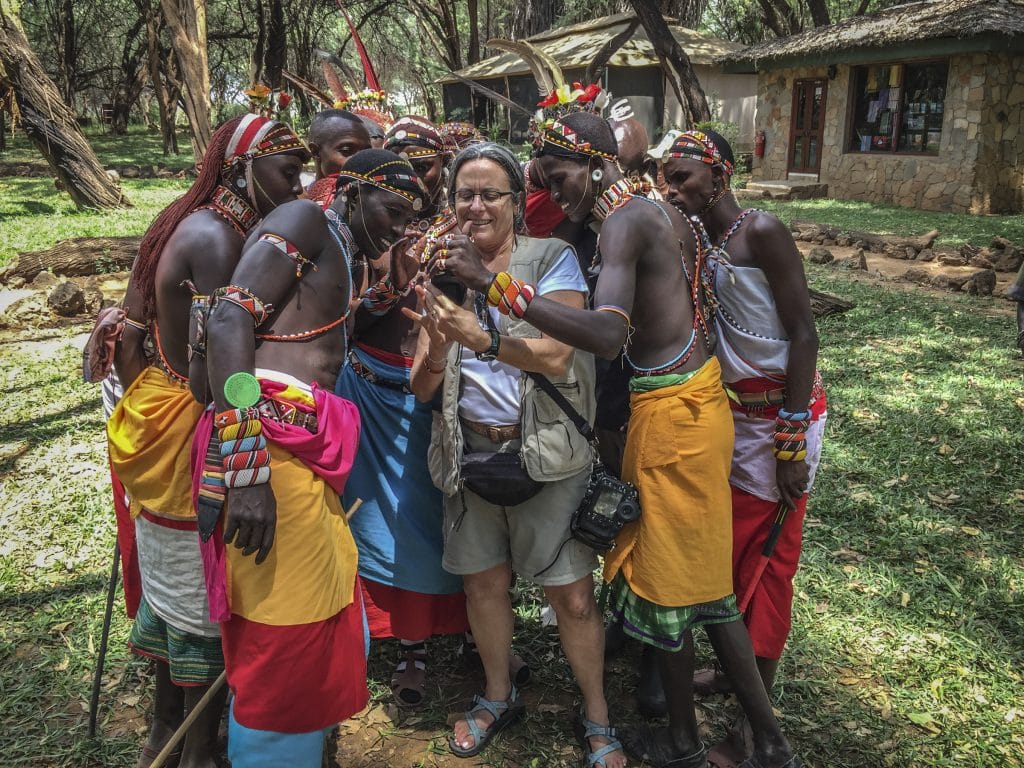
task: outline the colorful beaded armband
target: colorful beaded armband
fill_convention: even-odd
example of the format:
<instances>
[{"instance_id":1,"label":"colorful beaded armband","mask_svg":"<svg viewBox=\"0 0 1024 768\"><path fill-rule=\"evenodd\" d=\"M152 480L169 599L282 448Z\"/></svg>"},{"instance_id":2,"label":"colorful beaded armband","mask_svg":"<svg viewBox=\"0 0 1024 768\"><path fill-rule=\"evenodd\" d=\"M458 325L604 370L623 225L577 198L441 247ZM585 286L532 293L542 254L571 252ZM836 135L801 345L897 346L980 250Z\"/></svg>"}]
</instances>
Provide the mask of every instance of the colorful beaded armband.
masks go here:
<instances>
[{"instance_id":1,"label":"colorful beaded armband","mask_svg":"<svg viewBox=\"0 0 1024 768\"><path fill-rule=\"evenodd\" d=\"M509 272L499 272L494 276L487 292L487 301L490 306L495 308L504 315L510 315L520 319L524 317L530 303L536 295L536 287L513 278Z\"/></svg>"},{"instance_id":2,"label":"colorful beaded armband","mask_svg":"<svg viewBox=\"0 0 1024 768\"><path fill-rule=\"evenodd\" d=\"M776 420L773 453L778 461L801 461L807 458L807 446L806 433L811 424L811 413L807 411L791 413L780 407Z\"/></svg>"},{"instance_id":3,"label":"colorful beaded armband","mask_svg":"<svg viewBox=\"0 0 1024 768\"><path fill-rule=\"evenodd\" d=\"M246 409L233 409L216 414L214 421L218 428L218 432L224 487L229 488L247 487L268 482L270 477L270 455L262 429L258 411L252 408Z\"/></svg>"},{"instance_id":4,"label":"colorful beaded armband","mask_svg":"<svg viewBox=\"0 0 1024 768\"><path fill-rule=\"evenodd\" d=\"M362 303L369 313L375 316L382 316L398 303L402 295L401 291L397 290L388 274L383 277L376 283L368 288L363 295Z\"/></svg>"},{"instance_id":5,"label":"colorful beaded armband","mask_svg":"<svg viewBox=\"0 0 1024 768\"><path fill-rule=\"evenodd\" d=\"M260 327L273 312L273 305L264 303L261 299L247 289L236 285L230 285L216 289L211 296L211 309L219 302L224 301L236 305L248 313L253 319L255 327Z\"/></svg>"}]
</instances>

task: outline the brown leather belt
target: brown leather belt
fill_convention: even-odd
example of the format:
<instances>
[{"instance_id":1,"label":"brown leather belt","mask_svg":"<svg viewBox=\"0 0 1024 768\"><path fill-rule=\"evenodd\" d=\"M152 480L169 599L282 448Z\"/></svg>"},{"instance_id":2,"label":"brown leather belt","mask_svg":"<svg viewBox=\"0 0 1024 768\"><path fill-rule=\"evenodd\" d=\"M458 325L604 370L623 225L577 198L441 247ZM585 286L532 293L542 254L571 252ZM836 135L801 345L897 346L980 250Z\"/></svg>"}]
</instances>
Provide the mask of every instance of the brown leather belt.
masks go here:
<instances>
[{"instance_id":1,"label":"brown leather belt","mask_svg":"<svg viewBox=\"0 0 1024 768\"><path fill-rule=\"evenodd\" d=\"M288 407L274 400L264 399L259 402L256 407L261 415L281 423L286 423L303 428L313 434L317 434L318 420L315 413L302 411L297 408Z\"/></svg>"},{"instance_id":2,"label":"brown leather belt","mask_svg":"<svg viewBox=\"0 0 1024 768\"><path fill-rule=\"evenodd\" d=\"M460 417L460 420L463 426L473 432L487 438L494 443L500 443L521 438L522 433L520 424L508 425L489 425L482 423L473 421Z\"/></svg>"}]
</instances>

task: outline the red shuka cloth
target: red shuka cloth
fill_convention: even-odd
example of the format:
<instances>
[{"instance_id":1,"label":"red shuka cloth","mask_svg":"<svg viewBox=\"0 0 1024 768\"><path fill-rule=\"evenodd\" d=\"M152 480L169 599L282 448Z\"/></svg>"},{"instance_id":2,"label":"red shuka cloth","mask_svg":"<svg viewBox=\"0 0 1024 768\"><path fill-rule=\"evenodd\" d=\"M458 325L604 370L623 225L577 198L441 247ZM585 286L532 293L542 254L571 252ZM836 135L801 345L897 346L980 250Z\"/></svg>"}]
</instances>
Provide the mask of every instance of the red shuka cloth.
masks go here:
<instances>
[{"instance_id":1,"label":"red shuka cloth","mask_svg":"<svg viewBox=\"0 0 1024 768\"><path fill-rule=\"evenodd\" d=\"M395 638L416 641L438 635L463 633L469 631L469 626L465 602L465 595L461 592L443 595L423 594L360 578L371 639Z\"/></svg>"},{"instance_id":2,"label":"red shuka cloth","mask_svg":"<svg viewBox=\"0 0 1024 768\"><path fill-rule=\"evenodd\" d=\"M234 716L239 723L249 728L282 733L306 733L329 727L345 720L363 709L368 701L366 654L359 583L357 578L355 600L339 613L325 621L291 626L274 626L250 621L236 615L221 624L223 647L229 685L234 694Z\"/></svg>"},{"instance_id":3,"label":"red shuka cloth","mask_svg":"<svg viewBox=\"0 0 1024 768\"><path fill-rule=\"evenodd\" d=\"M142 588L135 534L135 522L131 517L124 487L110 465L110 471L117 529L117 543L121 561L122 582L127 616L133 620L138 610L142 594Z\"/></svg>"},{"instance_id":4,"label":"red shuka cloth","mask_svg":"<svg viewBox=\"0 0 1024 768\"><path fill-rule=\"evenodd\" d=\"M795 507L788 512L773 553L754 592L744 617L756 656L776 660L781 658L791 627L791 613L793 597L793 579L797 570L802 544L802 529L809 495L804 494ZM760 559L763 547L776 514L777 502L760 498L732 486L733 528L733 570L735 595L744 596Z\"/></svg>"},{"instance_id":5,"label":"red shuka cloth","mask_svg":"<svg viewBox=\"0 0 1024 768\"><path fill-rule=\"evenodd\" d=\"M526 198L525 221L529 235L533 237L542 238L550 237L554 229L567 217L562 208L551 198L547 188L538 191L528 193Z\"/></svg>"}]
</instances>

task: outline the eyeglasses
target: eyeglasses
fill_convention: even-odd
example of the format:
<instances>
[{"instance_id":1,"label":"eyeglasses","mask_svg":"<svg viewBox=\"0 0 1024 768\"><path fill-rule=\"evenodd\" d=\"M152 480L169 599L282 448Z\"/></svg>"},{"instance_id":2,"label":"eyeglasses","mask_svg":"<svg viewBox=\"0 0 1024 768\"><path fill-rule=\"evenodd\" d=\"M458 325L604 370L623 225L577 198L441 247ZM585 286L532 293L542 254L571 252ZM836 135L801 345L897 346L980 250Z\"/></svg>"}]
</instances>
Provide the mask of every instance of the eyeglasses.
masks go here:
<instances>
[{"instance_id":1,"label":"eyeglasses","mask_svg":"<svg viewBox=\"0 0 1024 768\"><path fill-rule=\"evenodd\" d=\"M463 189L457 190L454 194L456 201L466 204L471 204L477 196L486 204L497 204L503 197L515 194L513 191L502 191L492 188L488 188L478 192L468 189Z\"/></svg>"}]
</instances>

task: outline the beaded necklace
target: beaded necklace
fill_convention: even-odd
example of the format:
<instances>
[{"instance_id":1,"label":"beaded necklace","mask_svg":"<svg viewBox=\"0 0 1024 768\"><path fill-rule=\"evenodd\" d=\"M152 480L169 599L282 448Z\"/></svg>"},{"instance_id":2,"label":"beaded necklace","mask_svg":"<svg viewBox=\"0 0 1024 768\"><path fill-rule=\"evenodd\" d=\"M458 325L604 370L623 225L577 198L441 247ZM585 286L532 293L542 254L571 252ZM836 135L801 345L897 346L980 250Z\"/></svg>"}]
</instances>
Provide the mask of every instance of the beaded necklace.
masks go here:
<instances>
[{"instance_id":1,"label":"beaded necklace","mask_svg":"<svg viewBox=\"0 0 1024 768\"><path fill-rule=\"evenodd\" d=\"M749 208L742 211L734 220L716 246L717 249L723 251L732 235L739 229L743 222L750 213L761 212L760 209L753 208Z\"/></svg>"},{"instance_id":2,"label":"beaded necklace","mask_svg":"<svg viewBox=\"0 0 1024 768\"><path fill-rule=\"evenodd\" d=\"M248 232L259 220L259 214L248 202L224 186L220 184L215 190L208 204L200 206L199 210L206 209L214 212L226 221L245 239Z\"/></svg>"},{"instance_id":3,"label":"beaded necklace","mask_svg":"<svg viewBox=\"0 0 1024 768\"><path fill-rule=\"evenodd\" d=\"M644 183L630 178L623 178L609 186L596 200L592 210L594 215L599 221L603 221L615 211L623 206L635 197L643 197L646 192Z\"/></svg>"}]
</instances>

